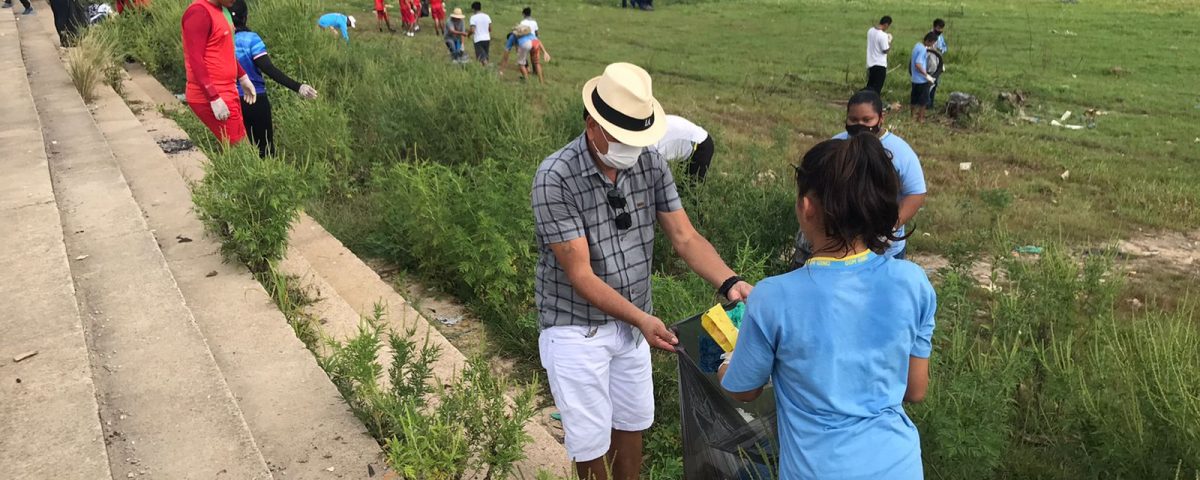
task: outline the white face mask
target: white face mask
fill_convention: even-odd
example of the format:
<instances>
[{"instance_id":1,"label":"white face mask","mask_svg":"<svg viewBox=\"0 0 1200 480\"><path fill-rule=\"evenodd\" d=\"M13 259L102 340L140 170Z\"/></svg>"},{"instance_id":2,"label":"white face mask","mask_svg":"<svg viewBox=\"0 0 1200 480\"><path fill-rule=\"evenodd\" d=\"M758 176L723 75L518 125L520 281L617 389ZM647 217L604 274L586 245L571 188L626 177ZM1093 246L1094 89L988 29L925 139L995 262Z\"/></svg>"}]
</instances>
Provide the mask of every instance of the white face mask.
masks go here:
<instances>
[{"instance_id":1,"label":"white face mask","mask_svg":"<svg viewBox=\"0 0 1200 480\"><path fill-rule=\"evenodd\" d=\"M617 170L625 170L633 167L637 162L642 152L643 148L630 146L613 141L609 141L607 154L598 154L599 160L606 165ZM598 150L593 141L593 148Z\"/></svg>"}]
</instances>

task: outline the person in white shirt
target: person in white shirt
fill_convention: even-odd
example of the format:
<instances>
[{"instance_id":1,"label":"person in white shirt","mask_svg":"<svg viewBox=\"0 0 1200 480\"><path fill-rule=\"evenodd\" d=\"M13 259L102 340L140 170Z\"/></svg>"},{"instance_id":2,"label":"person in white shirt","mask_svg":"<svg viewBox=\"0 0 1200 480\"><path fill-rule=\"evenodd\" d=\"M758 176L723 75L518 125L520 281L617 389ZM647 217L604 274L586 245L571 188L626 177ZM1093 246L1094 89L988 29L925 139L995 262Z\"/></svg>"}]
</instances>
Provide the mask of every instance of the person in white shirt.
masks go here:
<instances>
[{"instance_id":1,"label":"person in white shirt","mask_svg":"<svg viewBox=\"0 0 1200 480\"><path fill-rule=\"evenodd\" d=\"M703 181L711 162L714 151L714 143L708 132L694 123L684 118L674 115L666 115L667 130L663 138L652 147L668 162L688 160L687 174L694 179Z\"/></svg>"},{"instance_id":2,"label":"person in white shirt","mask_svg":"<svg viewBox=\"0 0 1200 480\"><path fill-rule=\"evenodd\" d=\"M887 32L892 23L892 17L883 15L878 25L869 30L867 36L866 56L868 72L868 79L864 90L872 90L880 94L885 83L888 66L887 55L891 47L892 35Z\"/></svg>"},{"instance_id":3,"label":"person in white shirt","mask_svg":"<svg viewBox=\"0 0 1200 480\"><path fill-rule=\"evenodd\" d=\"M481 2L476 1L472 3L471 7L474 12L469 21L469 31L468 33L472 35L475 48L476 57L484 67L488 66L490 58L489 51L491 36L491 19L487 14L482 12Z\"/></svg>"},{"instance_id":4,"label":"person in white shirt","mask_svg":"<svg viewBox=\"0 0 1200 480\"><path fill-rule=\"evenodd\" d=\"M522 10L523 18L519 25L524 25L529 26L534 36L540 37L539 33L538 22L531 17L531 8L527 6Z\"/></svg>"}]
</instances>

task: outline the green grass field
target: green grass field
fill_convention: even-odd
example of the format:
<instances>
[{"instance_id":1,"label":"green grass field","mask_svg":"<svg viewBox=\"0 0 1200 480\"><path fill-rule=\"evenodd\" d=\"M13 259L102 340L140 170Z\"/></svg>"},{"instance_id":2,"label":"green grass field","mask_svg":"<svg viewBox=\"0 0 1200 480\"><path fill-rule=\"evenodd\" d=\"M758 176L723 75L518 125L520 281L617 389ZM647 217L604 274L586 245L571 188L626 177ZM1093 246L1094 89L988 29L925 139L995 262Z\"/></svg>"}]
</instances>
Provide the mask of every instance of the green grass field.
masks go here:
<instances>
[{"instance_id":1,"label":"green grass field","mask_svg":"<svg viewBox=\"0 0 1200 480\"><path fill-rule=\"evenodd\" d=\"M907 54L936 16L948 20L949 70L938 90L942 101L953 91L971 92L991 108L1000 92L1021 91L1028 95L1027 113L1049 120L1068 110L1075 112L1071 123L1083 124L1079 116L1089 107L1106 111L1094 129L1074 131L1022 122L989 108L977 121L959 129L942 118L921 127L902 112L889 118L889 127L909 141L921 156L930 187L929 202L915 224L926 234L914 240L914 249L935 251L987 222L973 213L981 190L1004 189L1014 197L1009 231L1022 242L1098 242L1120 237L1135 227L1190 231L1200 227L1200 170L1187 167L1200 161L1200 98L1193 86L1196 67L1189 55L1200 18L1200 2L1036 1L1012 2L717 1L663 2L651 13L619 9L614 1L488 2L486 9L494 19L498 35L520 20L520 8L531 3L554 60L546 67L551 85L514 87L539 91L531 99L576 96L579 86L612 62L627 61L646 67L655 78L656 94L669 112L684 115L713 131L718 142L717 170L772 170L782 175L807 147L841 130L845 99L864 84L864 32L883 14L893 15L895 39L885 96L889 102L908 99ZM426 18L418 38L393 37L398 49L420 51L438 59L445 53ZM367 2L358 2L362 38L377 36ZM785 144L785 154L763 152L764 146ZM973 162L971 172L960 172L958 162ZM505 79L516 84L512 70Z\"/></svg>"},{"instance_id":2,"label":"green grass field","mask_svg":"<svg viewBox=\"0 0 1200 480\"><path fill-rule=\"evenodd\" d=\"M948 259L936 280L940 302L929 400L909 409L921 432L929 478L1200 478L1200 333L1195 316L1196 266L1166 273L1142 271L1130 282L1106 245L1142 232L1195 232L1200 226L1200 95L1194 91L1200 1L1028 1L916 2L720 0L658 1L655 13L621 10L618 0L562 0L531 3L553 61L547 65L548 85L520 84L512 70L502 78L475 65L453 67L427 18L416 38L376 33L371 2L263 0L251 3L251 25L264 37L278 66L320 89L323 98L309 103L271 85L280 148L294 165L323 164L327 186L308 210L360 255L385 257L464 300L487 325L495 354L519 358L535 373L536 331L532 310L533 230L527 193L538 162L581 131L579 86L614 61L636 62L654 75L656 95L668 111L691 118L714 133L718 150L709 181L682 190L690 215L726 259L749 279L780 273L795 227L790 167L807 147L842 130L845 99L864 83L865 32L882 14L893 16L895 42L885 96L890 102L907 99L907 53L937 16L946 19L950 52L939 100L958 90L978 96L984 108L970 121L954 123L936 113L926 125L915 125L902 110L887 121L920 154L929 186L928 202L916 219L911 252ZM125 50L170 85L180 85L178 20L184 1L157 0L150 15L112 22ZM647 437L647 472L651 478L680 478L674 357L657 357L658 423ZM682 319L715 303L710 288L685 269L664 243L656 256L655 312L665 319ZM361 20L350 45L315 28L317 15L340 10ZM485 2L499 40L527 3ZM1094 128L1072 131L1044 124L1070 109L1074 125L1086 109L1105 110ZM1037 125L1019 119L997 96L1014 90L1026 94L1025 113L1045 120ZM982 288L970 268L981 259L991 265L999 288ZM1038 260L1012 258L1014 245L1048 246ZM1128 297L1148 299L1141 311L1127 307ZM191 124L193 138L208 136Z\"/></svg>"}]
</instances>

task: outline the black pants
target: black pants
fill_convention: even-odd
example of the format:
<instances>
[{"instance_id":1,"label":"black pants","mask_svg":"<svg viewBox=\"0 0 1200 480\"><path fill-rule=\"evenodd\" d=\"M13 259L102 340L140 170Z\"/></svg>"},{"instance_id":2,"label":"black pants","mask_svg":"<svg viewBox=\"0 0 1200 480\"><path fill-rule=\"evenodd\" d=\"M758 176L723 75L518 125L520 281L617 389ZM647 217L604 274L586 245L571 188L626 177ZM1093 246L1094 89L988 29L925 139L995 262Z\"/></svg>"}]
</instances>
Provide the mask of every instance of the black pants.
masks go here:
<instances>
[{"instance_id":1,"label":"black pants","mask_svg":"<svg viewBox=\"0 0 1200 480\"><path fill-rule=\"evenodd\" d=\"M702 142L697 145L688 165L687 173L691 177L703 181L710 166L715 149L715 146L711 134Z\"/></svg>"},{"instance_id":2,"label":"black pants","mask_svg":"<svg viewBox=\"0 0 1200 480\"><path fill-rule=\"evenodd\" d=\"M887 70L887 66L873 66L868 68L868 78L866 86L863 88L866 90L872 90L877 93L881 93L886 79Z\"/></svg>"},{"instance_id":3,"label":"black pants","mask_svg":"<svg viewBox=\"0 0 1200 480\"><path fill-rule=\"evenodd\" d=\"M275 151L273 139L273 127L271 105L266 92L257 95L256 102L252 105L246 103L243 99L241 102L243 121L248 136L257 146L260 156L274 155Z\"/></svg>"},{"instance_id":4,"label":"black pants","mask_svg":"<svg viewBox=\"0 0 1200 480\"><path fill-rule=\"evenodd\" d=\"M86 25L83 7L78 0L48 0L54 17L55 27L60 39L60 43L64 46L68 46L73 44L75 39L79 34L82 26Z\"/></svg>"},{"instance_id":5,"label":"black pants","mask_svg":"<svg viewBox=\"0 0 1200 480\"><path fill-rule=\"evenodd\" d=\"M21 5L27 9L31 8L31 3L27 0L20 0ZM12 0L7 0L3 2L7 5L11 5L12 4Z\"/></svg>"}]
</instances>

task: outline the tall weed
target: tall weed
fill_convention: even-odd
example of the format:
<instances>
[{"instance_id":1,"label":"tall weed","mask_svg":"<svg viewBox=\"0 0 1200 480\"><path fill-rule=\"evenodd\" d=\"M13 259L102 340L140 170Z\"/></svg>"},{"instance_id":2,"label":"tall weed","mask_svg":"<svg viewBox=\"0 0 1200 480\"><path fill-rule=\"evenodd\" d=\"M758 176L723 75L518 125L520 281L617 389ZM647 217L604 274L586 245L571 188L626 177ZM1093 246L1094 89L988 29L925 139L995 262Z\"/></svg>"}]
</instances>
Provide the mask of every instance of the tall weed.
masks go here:
<instances>
[{"instance_id":1,"label":"tall weed","mask_svg":"<svg viewBox=\"0 0 1200 480\"><path fill-rule=\"evenodd\" d=\"M269 266L281 259L286 251L289 231L292 223L297 220L302 206L318 189L312 179L321 176L308 174L278 158L260 158L253 148L244 143L220 155L214 155L205 167L206 175L193 190L193 200L199 217L209 231L222 239L222 253L229 259L244 263L255 273L267 272ZM306 169L313 164L307 162L302 168Z\"/></svg>"},{"instance_id":2,"label":"tall weed","mask_svg":"<svg viewBox=\"0 0 1200 480\"><path fill-rule=\"evenodd\" d=\"M77 41L75 48L68 49L66 53L68 74L73 84L85 102L90 104L97 99L96 88L102 83L112 86L117 92L121 92L120 85L122 67L119 61L117 42L110 30L86 30Z\"/></svg>"},{"instance_id":3,"label":"tall weed","mask_svg":"<svg viewBox=\"0 0 1200 480\"><path fill-rule=\"evenodd\" d=\"M331 353L320 362L355 412L384 444L389 465L406 478L440 479L481 478L510 478L515 472L515 464L524 458L524 448L530 439L523 426L534 415L537 384L515 389L506 378L493 374L486 358L475 358L453 379L434 379L429 367L441 354L426 341L421 345L412 340L413 332L400 336L381 329L382 310L377 308L374 317L364 320L357 335L343 342L330 341ZM375 359L384 346L384 336L394 353L393 362L386 371ZM390 389L383 388L378 381L385 375L393 381ZM508 403L510 389L516 392Z\"/></svg>"}]
</instances>

